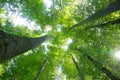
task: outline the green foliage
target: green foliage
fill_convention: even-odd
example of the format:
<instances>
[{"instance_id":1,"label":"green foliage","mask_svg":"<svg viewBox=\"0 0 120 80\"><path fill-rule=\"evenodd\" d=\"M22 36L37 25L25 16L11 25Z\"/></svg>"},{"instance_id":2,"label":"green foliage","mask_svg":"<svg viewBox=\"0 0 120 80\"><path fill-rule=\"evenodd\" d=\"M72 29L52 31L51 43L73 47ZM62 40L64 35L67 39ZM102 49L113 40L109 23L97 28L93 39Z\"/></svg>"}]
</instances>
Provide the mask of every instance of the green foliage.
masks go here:
<instances>
[{"instance_id":1,"label":"green foliage","mask_svg":"<svg viewBox=\"0 0 120 80\"><path fill-rule=\"evenodd\" d=\"M78 65L86 80L108 80L109 78L108 76L96 67L94 65L86 56L86 54L88 54L93 57L101 64L102 64L115 75L118 77L120 76L120 71L119 67L120 67L119 63L120 61L113 57L115 51L120 49L119 47L120 41L120 24L109 24L103 27L102 26L92 27L89 28L89 26L99 25L100 24L119 19L120 15L120 11L115 12L113 13L97 19L88 23L84 21L85 24L80 26L75 29L70 30L70 28L79 22L83 21L84 20L94 13L96 13L100 10L105 8L106 6L115 1L116 0L55 0L55 6L53 10L53 3L49 9L48 10L43 0L0 0L0 29L5 31L11 34L14 34L22 36L33 37L37 37L41 35L46 34L54 37L51 39L35 49L29 51L8 61L1 64L0 65L0 79L3 80L9 80L13 79L22 80L33 80L37 74L39 68L43 63L47 56L48 58L48 63L47 63L45 68L39 77L40 80L56 80L58 76L60 80L78 80L79 78L78 72L72 59L70 55L72 54L74 57ZM27 26L20 25L16 25L16 27L10 18L6 18L1 14L7 15L10 11L14 13L17 13L24 18L26 18L30 21L34 21L35 23L41 27L41 30L32 30L27 28ZM72 39L72 43L68 45L68 49L66 51L63 46L67 44L67 42L68 37ZM5 8L5 3L9 3L8 4L10 7ZM61 65L61 74L58 69ZM51 30L47 30L50 26ZM95 16L98 17L100 16Z\"/></svg>"}]
</instances>

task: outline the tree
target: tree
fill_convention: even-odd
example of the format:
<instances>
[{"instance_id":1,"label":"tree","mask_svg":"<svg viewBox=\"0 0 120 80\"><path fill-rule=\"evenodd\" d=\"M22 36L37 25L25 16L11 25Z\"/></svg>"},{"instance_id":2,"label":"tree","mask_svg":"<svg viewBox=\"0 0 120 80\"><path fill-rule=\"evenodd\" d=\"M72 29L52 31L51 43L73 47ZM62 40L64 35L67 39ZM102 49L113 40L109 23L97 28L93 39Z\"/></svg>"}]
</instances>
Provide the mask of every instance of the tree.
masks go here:
<instances>
[{"instance_id":1,"label":"tree","mask_svg":"<svg viewBox=\"0 0 120 80\"><path fill-rule=\"evenodd\" d=\"M93 14L89 17L81 22L78 23L72 26L71 29L73 29L84 24L99 18L102 17L103 17L109 14L119 10L120 8L120 4L119 6L120 1L118 0L110 4L106 7L105 8L100 10Z\"/></svg>"},{"instance_id":2,"label":"tree","mask_svg":"<svg viewBox=\"0 0 120 80\"><path fill-rule=\"evenodd\" d=\"M46 58L42 66L42 68L41 66L34 80L39 80L40 75L43 71L48 61L48 58Z\"/></svg>"},{"instance_id":3,"label":"tree","mask_svg":"<svg viewBox=\"0 0 120 80\"><path fill-rule=\"evenodd\" d=\"M112 80L120 80L118 77L117 77L112 73L105 67L103 66L105 65L102 65L97 61L93 58L91 56L87 55L87 58L99 69L108 76L110 76L108 77Z\"/></svg>"},{"instance_id":4,"label":"tree","mask_svg":"<svg viewBox=\"0 0 120 80\"><path fill-rule=\"evenodd\" d=\"M115 20L104 23L102 23L98 25L89 26L84 29L96 28L97 27L102 28L108 26L106 25L111 25L120 24L120 19Z\"/></svg>"},{"instance_id":5,"label":"tree","mask_svg":"<svg viewBox=\"0 0 120 80\"><path fill-rule=\"evenodd\" d=\"M81 49L76 49L79 51L87 57L89 61L91 61L97 69L98 69L104 73L112 80L120 80L119 77L116 76L106 68L103 64L104 63L100 63L100 62L96 60L87 53L89 52L86 52Z\"/></svg>"},{"instance_id":6,"label":"tree","mask_svg":"<svg viewBox=\"0 0 120 80\"><path fill-rule=\"evenodd\" d=\"M117 52L119 52L120 36L119 37L120 32L119 21L120 13L119 0L0 0L0 29L4 31L3 33L1 30L0 42L0 46L0 51L4 52L8 52L8 46L6 49L6 43L10 43L9 44L10 51L15 53L15 50L21 50L17 52L16 51L17 55L10 56L8 61L3 61L0 65L0 80L33 80L38 78L42 80L77 80L81 79L92 80L108 80L112 76L119 79L120 73L120 68L119 59L113 56ZM53 40L47 40L44 44L40 44L46 40L45 38L50 38L47 36L41 36L46 35L54 36ZM15 25L14 22L20 22L24 23L28 22L27 25L19 24ZM71 27L76 25L77 30L73 28L69 31ZM78 49L80 48L83 52L76 50L76 48ZM18 45L18 43L22 45L22 47ZM17 19L18 17L24 20ZM46 59L49 57L49 60ZM36 44L36 48L34 47ZM86 52L86 54L82 53Z\"/></svg>"},{"instance_id":7,"label":"tree","mask_svg":"<svg viewBox=\"0 0 120 80\"><path fill-rule=\"evenodd\" d=\"M77 64L77 63L73 57L72 58L72 59L74 63L79 74L80 80L85 80L85 79L82 72L80 70L78 65Z\"/></svg>"},{"instance_id":8,"label":"tree","mask_svg":"<svg viewBox=\"0 0 120 80\"><path fill-rule=\"evenodd\" d=\"M0 50L0 54L1 52L0 58L0 62L4 62L6 60L11 59L11 58L21 54L31 49L34 49L35 48L42 43L47 39L47 36L45 36L37 38L32 38L22 37L14 35L9 34L3 31L0 31L0 36L1 34L0 39L0 47L1 45Z\"/></svg>"}]
</instances>

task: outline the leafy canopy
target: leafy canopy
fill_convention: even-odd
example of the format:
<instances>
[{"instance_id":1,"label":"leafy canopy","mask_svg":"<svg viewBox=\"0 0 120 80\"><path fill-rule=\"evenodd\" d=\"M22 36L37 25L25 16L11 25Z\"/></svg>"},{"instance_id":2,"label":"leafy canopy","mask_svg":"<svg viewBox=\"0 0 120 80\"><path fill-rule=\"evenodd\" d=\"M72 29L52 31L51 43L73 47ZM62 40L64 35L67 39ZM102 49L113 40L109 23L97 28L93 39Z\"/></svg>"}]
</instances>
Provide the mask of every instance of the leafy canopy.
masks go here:
<instances>
[{"instance_id":1,"label":"leafy canopy","mask_svg":"<svg viewBox=\"0 0 120 80\"><path fill-rule=\"evenodd\" d=\"M115 75L118 77L120 76L120 63L119 65L120 59L114 58L115 51L118 51L120 48L119 46L120 42L120 24L113 24L115 25L109 24L104 27L100 26L99 25L99 24L104 23L118 19L119 19L120 15L120 10L102 17L88 23L84 22L85 23L74 29L70 30L71 27L76 24L84 20L94 13L95 13L101 9L102 9L111 3L115 1L116 0L49 0L51 1L48 8L45 0L0 0L0 29L5 31L11 34L14 34L22 36L33 37L38 37L46 34L55 37L45 42L40 46L23 54L16 57L12 59L0 64L0 79L3 80L15 79L20 80L33 80L37 74L40 67L43 63L46 58L48 57L48 61L42 73L40 74L39 79L42 80L78 80L80 76L78 72L72 59L72 55L74 57L78 65L86 80L106 80L110 78L104 74L101 70L94 66L94 64L85 56L88 54L93 57L98 61L98 63L102 64L107 68ZM16 14L22 18L26 19L29 25L23 25L21 24L15 25L13 21L13 16L15 16L15 14ZM35 28L34 30L29 28L29 27L33 21L35 25L31 26L31 28ZM97 25L100 27L96 27L93 25ZM89 28L89 26L94 26L94 27ZM17 21L17 16L16 19Z\"/></svg>"}]
</instances>

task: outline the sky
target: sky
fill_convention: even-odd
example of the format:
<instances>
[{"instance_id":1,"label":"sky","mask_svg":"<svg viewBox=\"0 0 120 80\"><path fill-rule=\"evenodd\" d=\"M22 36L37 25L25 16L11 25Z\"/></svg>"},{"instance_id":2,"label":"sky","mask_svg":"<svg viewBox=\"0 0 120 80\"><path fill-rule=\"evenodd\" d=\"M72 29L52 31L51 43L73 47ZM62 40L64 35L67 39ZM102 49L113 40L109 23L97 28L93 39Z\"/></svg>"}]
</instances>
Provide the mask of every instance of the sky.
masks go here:
<instances>
[{"instance_id":1,"label":"sky","mask_svg":"<svg viewBox=\"0 0 120 80\"><path fill-rule=\"evenodd\" d=\"M44 2L47 8L51 8L50 7L52 4L52 0L44 0Z\"/></svg>"},{"instance_id":2,"label":"sky","mask_svg":"<svg viewBox=\"0 0 120 80\"><path fill-rule=\"evenodd\" d=\"M64 50L67 50L69 46L72 42L72 39L70 38L68 38L65 43L62 47Z\"/></svg>"},{"instance_id":3,"label":"sky","mask_svg":"<svg viewBox=\"0 0 120 80\"><path fill-rule=\"evenodd\" d=\"M10 17L12 21L15 25L23 25L28 27L29 29L34 30L40 30L40 26L39 25L35 25L37 24L33 21L28 21L27 19L23 18L19 15L17 14L12 14L10 11L8 17ZM65 45L62 46L63 49L66 50L68 49L69 44L73 43L72 42L72 40L73 39L70 38L66 39ZM48 10L49 10L49 9L52 4L52 0L44 0L44 2ZM114 57L119 60L120 60L120 50L116 50L114 53ZM59 73L57 78L55 79L57 80L61 80L59 78L61 75L62 71L62 67L60 66L58 69L58 73ZM48 26L47 24L46 32L51 31L52 30L52 26ZM45 46L45 50L48 51L48 47L49 43L44 43L43 45ZM58 30L59 33L61 30L59 25ZM66 78L63 79L66 80ZM2 16L4 16L3 14Z\"/></svg>"},{"instance_id":4,"label":"sky","mask_svg":"<svg viewBox=\"0 0 120 80\"><path fill-rule=\"evenodd\" d=\"M120 60L120 50L117 50L116 52L115 50L114 57Z\"/></svg>"},{"instance_id":5,"label":"sky","mask_svg":"<svg viewBox=\"0 0 120 80\"><path fill-rule=\"evenodd\" d=\"M9 12L8 17L11 19L15 26L18 25L23 25L27 27L32 30L41 30L39 25L35 25L37 24L33 21L28 21L27 19L20 16L20 13L14 13L14 14L11 12ZM49 9L52 4L52 0L44 0L44 4L45 4L48 10L49 10ZM47 30L48 32L48 27Z\"/></svg>"},{"instance_id":6,"label":"sky","mask_svg":"<svg viewBox=\"0 0 120 80\"><path fill-rule=\"evenodd\" d=\"M21 17L20 14L21 13L14 13L14 14L11 12L9 12L8 17L11 19L15 26L18 25L23 25L27 27L32 30L41 30L40 26L39 25L35 25L37 24L33 21L30 21L25 18ZM68 38L65 45L64 45L61 47L65 50L67 50L70 43L72 43L72 39ZM52 0L44 0L44 4L45 4L48 10L50 9L48 8L50 8L52 4ZM120 59L120 50L118 50L114 52L114 56L115 58ZM52 30L52 27L51 26L47 26L46 30L46 34L47 33ZM57 30L59 32L61 32L61 30L59 26ZM6 17L4 15L0 14L0 18L1 16ZM85 0L85 1L86 1L87 0Z\"/></svg>"}]
</instances>

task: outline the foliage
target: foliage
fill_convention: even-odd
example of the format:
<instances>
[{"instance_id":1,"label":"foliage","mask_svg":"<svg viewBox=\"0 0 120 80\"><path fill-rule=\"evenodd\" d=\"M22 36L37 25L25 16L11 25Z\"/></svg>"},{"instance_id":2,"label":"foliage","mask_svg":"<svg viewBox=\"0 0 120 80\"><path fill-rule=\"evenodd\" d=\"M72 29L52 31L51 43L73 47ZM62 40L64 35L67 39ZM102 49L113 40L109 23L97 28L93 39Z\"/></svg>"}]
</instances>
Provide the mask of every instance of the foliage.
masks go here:
<instances>
[{"instance_id":1,"label":"foliage","mask_svg":"<svg viewBox=\"0 0 120 80\"><path fill-rule=\"evenodd\" d=\"M72 60L71 54L72 54L76 61L78 65L86 80L108 80L109 78L106 74L96 67L94 65L86 56L86 54L88 54L96 59L97 62L105 66L109 71L115 75L115 76L120 78L120 68L119 70L120 64L119 65L120 61L114 57L115 51L120 50L119 43L120 45L120 26L119 22L113 25L110 21L113 21L119 19L120 15L120 11L117 11L110 14L97 19L93 21L88 21L88 23L85 21L83 25L80 25L74 29L69 30L74 25L83 21L93 14L100 10L105 8L106 6L117 0L53 0L55 4L53 7L53 3L49 8L45 5L44 0L0 0L0 29L5 31L11 34L14 34L22 36L33 37L37 37L42 35L47 34L54 37L53 39L47 41L40 46L35 49L29 51L12 59L0 64L0 79L3 80L15 80L13 79L22 80L33 80L37 74L39 68L43 63L47 56L48 58L48 63L47 63L45 68L39 77L40 80L77 80L79 79L79 75L74 63ZM8 16L10 12L13 13L17 13L24 18L28 19L29 21L33 21L39 26L41 30L32 30L27 27L28 26L22 25L14 25L13 21ZM106 23L110 23L103 27L98 25ZM68 39L70 38L73 42L69 43ZM69 47L66 50L65 47ZM61 70L58 69L61 68ZM93 26L95 27L90 27Z\"/></svg>"}]
</instances>

